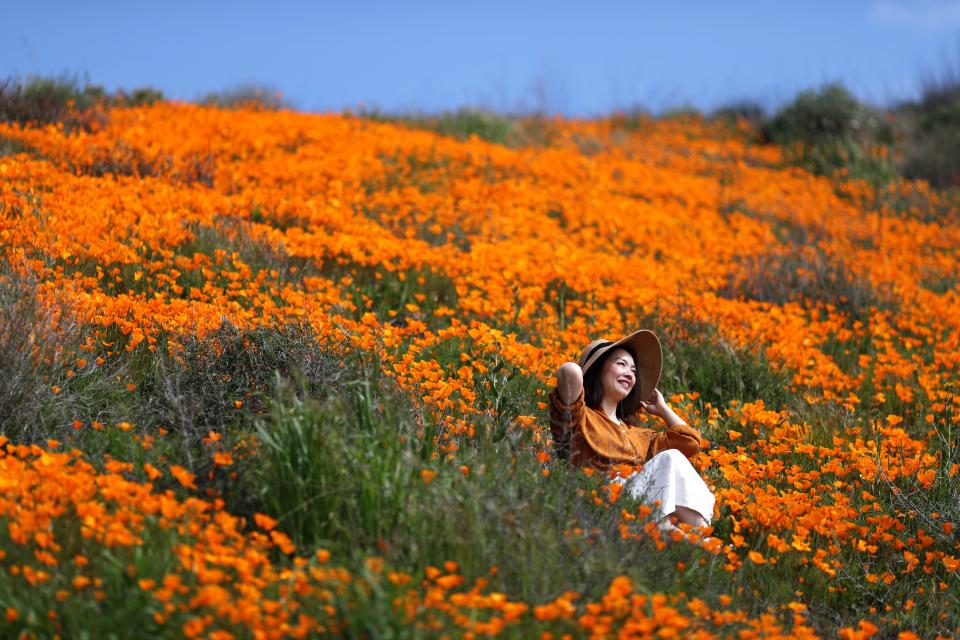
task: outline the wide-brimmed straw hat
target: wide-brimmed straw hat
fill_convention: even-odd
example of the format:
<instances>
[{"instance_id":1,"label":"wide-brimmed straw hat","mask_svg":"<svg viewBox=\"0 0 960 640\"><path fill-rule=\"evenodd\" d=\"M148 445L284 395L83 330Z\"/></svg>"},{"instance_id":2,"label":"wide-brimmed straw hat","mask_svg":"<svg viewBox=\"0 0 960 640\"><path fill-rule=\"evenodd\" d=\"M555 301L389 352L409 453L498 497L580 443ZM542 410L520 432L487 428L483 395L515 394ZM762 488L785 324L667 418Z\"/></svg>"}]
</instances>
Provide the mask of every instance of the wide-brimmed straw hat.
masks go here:
<instances>
[{"instance_id":1,"label":"wide-brimmed straw hat","mask_svg":"<svg viewBox=\"0 0 960 640\"><path fill-rule=\"evenodd\" d=\"M594 340L585 347L579 359L579 364L585 377L589 368L610 350L620 347L626 348L634 354L637 377L636 383L630 393L622 402L624 414L628 415L638 409L641 401L649 400L660 379L662 368L662 349L657 336L649 330L639 330L617 341L611 341L603 339Z\"/></svg>"}]
</instances>

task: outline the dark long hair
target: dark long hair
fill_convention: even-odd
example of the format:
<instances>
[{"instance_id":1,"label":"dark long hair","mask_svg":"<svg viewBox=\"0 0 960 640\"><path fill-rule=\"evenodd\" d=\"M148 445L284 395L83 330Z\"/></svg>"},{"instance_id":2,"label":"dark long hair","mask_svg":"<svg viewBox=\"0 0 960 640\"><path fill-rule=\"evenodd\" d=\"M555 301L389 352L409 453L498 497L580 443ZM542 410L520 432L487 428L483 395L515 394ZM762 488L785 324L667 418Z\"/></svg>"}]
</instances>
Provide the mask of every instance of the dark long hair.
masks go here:
<instances>
[{"instance_id":1,"label":"dark long hair","mask_svg":"<svg viewBox=\"0 0 960 640\"><path fill-rule=\"evenodd\" d=\"M616 348L609 349L590 366L583 379L584 393L584 399L586 406L595 409L599 409L604 396L601 378L601 373L606 362L617 349L622 349L628 352L636 362L636 356L631 348L621 345ZM623 407L623 400L617 404L616 413L618 419L623 420L626 416ZM639 379L635 379L635 385L639 384ZM637 390L635 386L631 393Z\"/></svg>"}]
</instances>

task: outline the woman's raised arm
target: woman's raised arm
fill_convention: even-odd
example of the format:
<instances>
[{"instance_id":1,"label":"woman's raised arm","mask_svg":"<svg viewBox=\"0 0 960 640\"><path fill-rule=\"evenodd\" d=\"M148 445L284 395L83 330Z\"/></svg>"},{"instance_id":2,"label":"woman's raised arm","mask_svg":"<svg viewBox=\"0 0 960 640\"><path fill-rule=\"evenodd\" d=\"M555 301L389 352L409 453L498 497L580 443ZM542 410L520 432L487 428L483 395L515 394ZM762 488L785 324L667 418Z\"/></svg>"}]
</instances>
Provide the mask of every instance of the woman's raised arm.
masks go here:
<instances>
[{"instance_id":1,"label":"woman's raised arm","mask_svg":"<svg viewBox=\"0 0 960 640\"><path fill-rule=\"evenodd\" d=\"M557 386L560 399L566 404L570 404L577 400L580 395L583 388L583 376L581 368L577 363L571 362L566 362L557 370Z\"/></svg>"}]
</instances>

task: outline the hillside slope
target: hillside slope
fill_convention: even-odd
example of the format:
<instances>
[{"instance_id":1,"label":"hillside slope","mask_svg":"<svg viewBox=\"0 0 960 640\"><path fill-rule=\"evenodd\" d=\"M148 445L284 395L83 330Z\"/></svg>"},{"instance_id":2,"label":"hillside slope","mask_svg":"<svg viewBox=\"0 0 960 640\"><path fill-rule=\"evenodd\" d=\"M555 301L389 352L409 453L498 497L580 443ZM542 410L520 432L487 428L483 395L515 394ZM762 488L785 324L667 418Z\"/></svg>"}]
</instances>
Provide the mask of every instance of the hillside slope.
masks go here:
<instances>
[{"instance_id":1,"label":"hillside slope","mask_svg":"<svg viewBox=\"0 0 960 640\"><path fill-rule=\"evenodd\" d=\"M958 634L960 451L955 433L960 375L960 233L951 204L921 183L897 183L884 191L783 167L776 148L751 146L735 129L696 120L647 121L628 131L614 121L552 121L549 147L513 149L353 118L159 104L111 111L105 124L85 130L0 124L9 154L0 157L0 234L3 256L0 368L15 372L0 387L4 436L0 598L9 631L76 637L81 630L144 629L157 636L280 637L316 633L401 636L574 634L682 637L947 637ZM630 503L596 479L554 461L544 407L556 369L594 337L618 337L638 328L653 329L666 347L662 391L710 443L695 462L718 496L714 535L724 542L703 547L661 539L642 505Z\"/></svg>"}]
</instances>

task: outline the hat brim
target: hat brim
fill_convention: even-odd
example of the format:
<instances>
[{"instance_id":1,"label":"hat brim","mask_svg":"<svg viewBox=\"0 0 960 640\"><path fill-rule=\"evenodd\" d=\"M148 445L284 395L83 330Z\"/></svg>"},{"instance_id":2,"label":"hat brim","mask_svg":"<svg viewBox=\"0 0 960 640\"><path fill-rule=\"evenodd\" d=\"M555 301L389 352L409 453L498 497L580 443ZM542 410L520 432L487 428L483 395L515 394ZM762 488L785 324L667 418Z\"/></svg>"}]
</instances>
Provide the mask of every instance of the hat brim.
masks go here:
<instances>
[{"instance_id":1,"label":"hat brim","mask_svg":"<svg viewBox=\"0 0 960 640\"><path fill-rule=\"evenodd\" d=\"M585 363L580 364L584 373L607 352L618 347L626 348L633 353L637 372L637 381L630 393L621 403L625 416L638 411L641 401L649 400L659 381L662 371L662 351L660 343L656 335L648 330L639 330L617 341L604 346L592 354Z\"/></svg>"}]
</instances>

